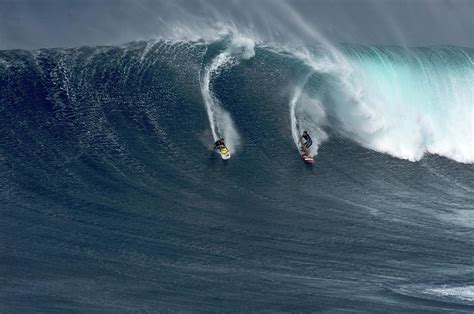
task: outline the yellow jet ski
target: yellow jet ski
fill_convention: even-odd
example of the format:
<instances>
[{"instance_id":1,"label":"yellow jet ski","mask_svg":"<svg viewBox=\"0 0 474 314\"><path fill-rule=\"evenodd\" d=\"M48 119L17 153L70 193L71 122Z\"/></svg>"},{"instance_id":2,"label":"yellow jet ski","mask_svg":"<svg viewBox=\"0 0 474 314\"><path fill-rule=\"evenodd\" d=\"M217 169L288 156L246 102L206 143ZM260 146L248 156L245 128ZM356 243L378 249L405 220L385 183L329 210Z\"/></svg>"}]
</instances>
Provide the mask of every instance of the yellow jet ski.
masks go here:
<instances>
[{"instance_id":1,"label":"yellow jet ski","mask_svg":"<svg viewBox=\"0 0 474 314\"><path fill-rule=\"evenodd\" d=\"M218 150L220 154L222 159L225 160L226 160L230 159L231 155L229 149L224 145L223 145L219 147Z\"/></svg>"}]
</instances>

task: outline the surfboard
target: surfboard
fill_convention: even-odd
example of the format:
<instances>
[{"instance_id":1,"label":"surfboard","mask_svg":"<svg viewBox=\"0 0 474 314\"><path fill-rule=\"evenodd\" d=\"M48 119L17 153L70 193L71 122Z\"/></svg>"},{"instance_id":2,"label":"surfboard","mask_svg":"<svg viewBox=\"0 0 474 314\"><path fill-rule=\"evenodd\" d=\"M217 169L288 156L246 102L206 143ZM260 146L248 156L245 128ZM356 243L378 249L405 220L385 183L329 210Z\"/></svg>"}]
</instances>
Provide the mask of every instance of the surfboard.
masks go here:
<instances>
[{"instance_id":1,"label":"surfboard","mask_svg":"<svg viewBox=\"0 0 474 314\"><path fill-rule=\"evenodd\" d=\"M300 150L300 154L303 160L308 164L314 164L314 160L312 156L308 153L302 150Z\"/></svg>"},{"instance_id":2,"label":"surfboard","mask_svg":"<svg viewBox=\"0 0 474 314\"><path fill-rule=\"evenodd\" d=\"M220 150L218 150L220 155L223 160L227 160L230 159L231 155L228 148L225 146L222 147L218 149Z\"/></svg>"}]
</instances>

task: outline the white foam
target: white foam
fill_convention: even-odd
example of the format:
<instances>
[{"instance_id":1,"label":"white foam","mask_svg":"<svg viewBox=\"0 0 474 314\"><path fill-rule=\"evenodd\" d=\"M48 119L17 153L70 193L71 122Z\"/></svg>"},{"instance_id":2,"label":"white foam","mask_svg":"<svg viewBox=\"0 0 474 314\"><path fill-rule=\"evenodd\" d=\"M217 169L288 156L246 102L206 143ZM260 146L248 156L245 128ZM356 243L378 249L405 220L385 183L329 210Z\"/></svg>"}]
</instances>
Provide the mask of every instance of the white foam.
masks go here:
<instances>
[{"instance_id":1,"label":"white foam","mask_svg":"<svg viewBox=\"0 0 474 314\"><path fill-rule=\"evenodd\" d=\"M474 301L474 286L467 286L463 287L446 287L434 288L426 289L425 292L429 294L432 294L437 296L446 297L451 297L462 300L467 301Z\"/></svg>"},{"instance_id":2,"label":"white foam","mask_svg":"<svg viewBox=\"0 0 474 314\"><path fill-rule=\"evenodd\" d=\"M357 142L367 148L412 161L420 160L426 153L441 155L459 162L468 163L474 162L474 82L474 67L471 59L458 49L446 52L435 60L427 55L419 55L407 50L395 53L382 51L376 48L370 48L373 52L369 55L360 53L354 48L355 53L350 57L345 57L340 53L333 50L327 54L328 58L315 57L307 53L296 52L295 55L318 73L330 73L339 83L330 87L331 98L322 103L325 112L337 121L334 131ZM456 54L452 57L461 59L460 63L452 63L450 53Z\"/></svg>"}]
</instances>

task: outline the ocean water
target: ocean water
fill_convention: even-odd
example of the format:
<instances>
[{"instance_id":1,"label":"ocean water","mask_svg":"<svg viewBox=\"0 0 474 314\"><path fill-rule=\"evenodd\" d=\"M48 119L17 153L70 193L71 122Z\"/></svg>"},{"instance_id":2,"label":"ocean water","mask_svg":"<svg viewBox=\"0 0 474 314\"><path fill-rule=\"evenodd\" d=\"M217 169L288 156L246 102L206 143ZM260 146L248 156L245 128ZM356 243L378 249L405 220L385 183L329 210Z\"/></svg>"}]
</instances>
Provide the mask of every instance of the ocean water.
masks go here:
<instances>
[{"instance_id":1,"label":"ocean water","mask_svg":"<svg viewBox=\"0 0 474 314\"><path fill-rule=\"evenodd\" d=\"M165 312L169 311L306 312L428 312L469 313L474 310L474 103L474 50L451 46L408 48L385 46L343 45L329 49L317 46L294 50L268 45L237 36L228 36L212 41L167 41L133 42L126 45L53 49L0 51L0 164L1 265L0 312ZM296 142L303 129L313 135L315 164L308 167L300 158ZM214 139L224 136L233 156L225 163L211 148Z\"/></svg>"}]
</instances>

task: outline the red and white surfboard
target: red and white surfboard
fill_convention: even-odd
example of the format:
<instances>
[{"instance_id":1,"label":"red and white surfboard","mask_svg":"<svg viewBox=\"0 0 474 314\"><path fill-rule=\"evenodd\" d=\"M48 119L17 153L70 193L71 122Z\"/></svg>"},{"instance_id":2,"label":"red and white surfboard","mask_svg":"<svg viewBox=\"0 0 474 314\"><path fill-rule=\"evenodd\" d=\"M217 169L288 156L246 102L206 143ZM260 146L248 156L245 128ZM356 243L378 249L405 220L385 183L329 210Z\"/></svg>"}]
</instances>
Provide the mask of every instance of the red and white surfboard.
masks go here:
<instances>
[{"instance_id":1,"label":"red and white surfboard","mask_svg":"<svg viewBox=\"0 0 474 314\"><path fill-rule=\"evenodd\" d=\"M300 154L302 158L306 163L310 164L314 164L314 160L312 156L308 153L304 151L300 151Z\"/></svg>"}]
</instances>

